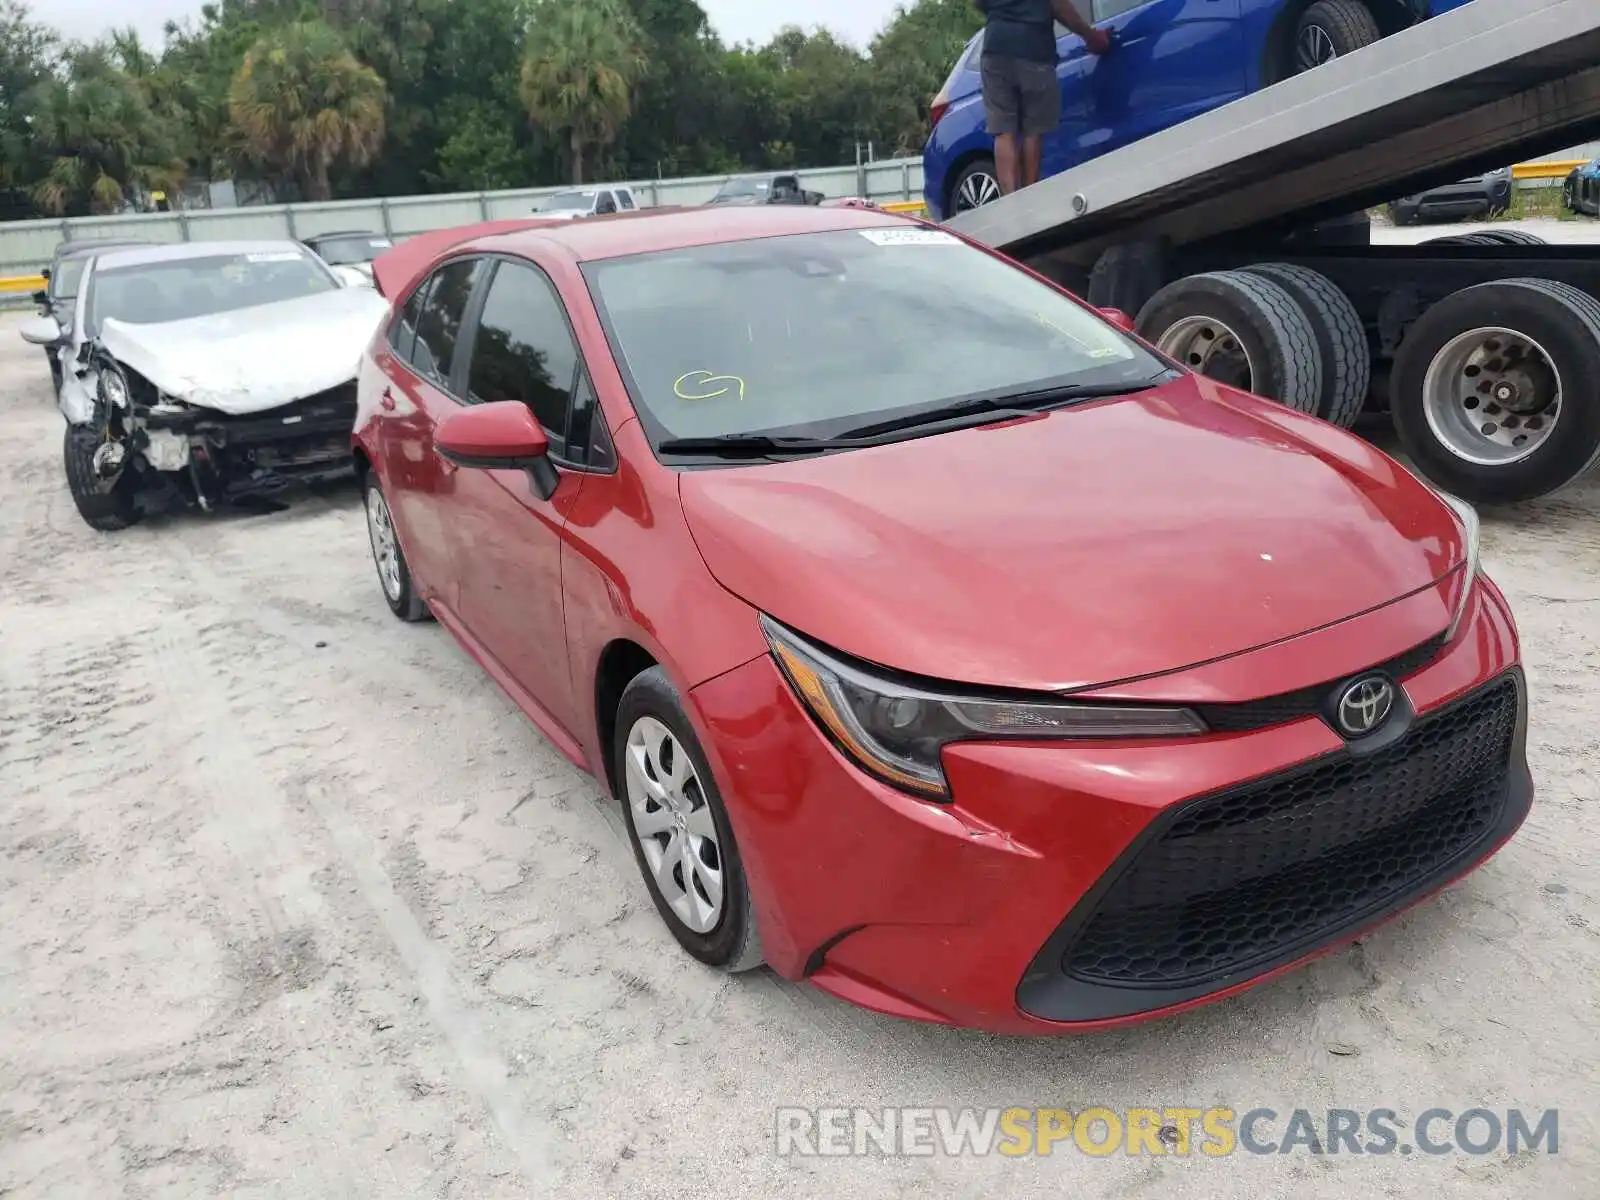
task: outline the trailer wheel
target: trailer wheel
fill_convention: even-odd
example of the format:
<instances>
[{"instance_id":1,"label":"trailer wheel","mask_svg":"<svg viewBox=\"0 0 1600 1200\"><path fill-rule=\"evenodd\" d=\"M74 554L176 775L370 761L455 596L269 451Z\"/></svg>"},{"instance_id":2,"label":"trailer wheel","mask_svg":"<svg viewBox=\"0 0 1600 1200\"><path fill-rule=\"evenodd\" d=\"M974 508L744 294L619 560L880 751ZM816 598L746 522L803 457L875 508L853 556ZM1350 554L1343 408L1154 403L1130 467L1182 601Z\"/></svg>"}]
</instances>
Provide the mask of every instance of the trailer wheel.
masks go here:
<instances>
[{"instance_id":1,"label":"trailer wheel","mask_svg":"<svg viewBox=\"0 0 1600 1200\"><path fill-rule=\"evenodd\" d=\"M1475 503L1512 503L1549 494L1576 480L1600 460L1600 315L1600 302L1575 287L1550 280L1527 278L1486 283L1463 289L1436 303L1411 326L1395 357L1392 410L1401 443L1423 474L1449 490Z\"/></svg>"},{"instance_id":2,"label":"trailer wheel","mask_svg":"<svg viewBox=\"0 0 1600 1200\"><path fill-rule=\"evenodd\" d=\"M1282 263L1263 263L1246 268L1247 272L1275 282L1299 304L1310 325L1321 358L1322 390L1315 414L1333 423L1349 429L1367 400L1371 374L1371 354L1364 324L1353 303L1331 279L1305 267Z\"/></svg>"},{"instance_id":3,"label":"trailer wheel","mask_svg":"<svg viewBox=\"0 0 1600 1200\"><path fill-rule=\"evenodd\" d=\"M1381 31L1371 11L1362 0L1317 0L1304 13L1297 24L1294 62L1297 74L1376 42L1381 39Z\"/></svg>"},{"instance_id":4,"label":"trailer wheel","mask_svg":"<svg viewBox=\"0 0 1600 1200\"><path fill-rule=\"evenodd\" d=\"M1138 313L1138 332L1165 353L1203 376L1281 403L1302 413L1316 413L1322 392L1322 366L1310 320L1291 294L1267 278L1243 272L1225 271L1189 276L1162 287Z\"/></svg>"}]
</instances>

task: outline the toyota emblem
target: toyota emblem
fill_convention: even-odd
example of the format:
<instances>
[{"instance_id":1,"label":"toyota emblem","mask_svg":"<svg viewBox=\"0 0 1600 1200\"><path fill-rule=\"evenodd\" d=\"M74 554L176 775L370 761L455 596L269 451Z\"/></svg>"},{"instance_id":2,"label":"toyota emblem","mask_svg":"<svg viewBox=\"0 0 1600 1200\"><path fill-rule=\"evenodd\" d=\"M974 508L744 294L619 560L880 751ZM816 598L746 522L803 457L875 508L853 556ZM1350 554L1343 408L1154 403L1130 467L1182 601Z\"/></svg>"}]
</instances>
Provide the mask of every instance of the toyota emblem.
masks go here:
<instances>
[{"instance_id":1,"label":"toyota emblem","mask_svg":"<svg viewBox=\"0 0 1600 1200\"><path fill-rule=\"evenodd\" d=\"M1336 721L1340 729L1347 737L1358 738L1373 733L1387 720L1393 710L1395 695L1393 685L1384 677L1370 676L1358 680L1347 686L1339 696L1335 708Z\"/></svg>"}]
</instances>

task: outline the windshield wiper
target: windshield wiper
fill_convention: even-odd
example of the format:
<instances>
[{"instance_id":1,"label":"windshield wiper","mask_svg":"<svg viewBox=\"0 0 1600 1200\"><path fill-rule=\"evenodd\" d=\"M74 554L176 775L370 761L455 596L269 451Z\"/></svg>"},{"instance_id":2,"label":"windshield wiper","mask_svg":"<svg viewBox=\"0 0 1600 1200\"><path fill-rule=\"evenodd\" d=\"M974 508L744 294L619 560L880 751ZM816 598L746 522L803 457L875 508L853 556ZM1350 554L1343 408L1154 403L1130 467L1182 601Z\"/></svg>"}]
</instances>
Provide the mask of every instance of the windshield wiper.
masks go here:
<instances>
[{"instance_id":1,"label":"windshield wiper","mask_svg":"<svg viewBox=\"0 0 1600 1200\"><path fill-rule=\"evenodd\" d=\"M658 449L664 453L721 455L731 457L762 457L771 455L816 453L833 449L855 448L864 444L860 439L852 438L823 439L797 436L772 436L756 434L729 434L705 437L670 438L659 443Z\"/></svg>"},{"instance_id":2,"label":"windshield wiper","mask_svg":"<svg viewBox=\"0 0 1600 1200\"><path fill-rule=\"evenodd\" d=\"M960 419L969 416L1002 416L1027 415L1045 408L1083 401L1138 393L1160 385L1178 374L1168 369L1148 379L1129 382L1097 384L1063 385L1020 392L981 395L927 410L847 430L841 437L852 439L872 438L882 435Z\"/></svg>"}]
</instances>

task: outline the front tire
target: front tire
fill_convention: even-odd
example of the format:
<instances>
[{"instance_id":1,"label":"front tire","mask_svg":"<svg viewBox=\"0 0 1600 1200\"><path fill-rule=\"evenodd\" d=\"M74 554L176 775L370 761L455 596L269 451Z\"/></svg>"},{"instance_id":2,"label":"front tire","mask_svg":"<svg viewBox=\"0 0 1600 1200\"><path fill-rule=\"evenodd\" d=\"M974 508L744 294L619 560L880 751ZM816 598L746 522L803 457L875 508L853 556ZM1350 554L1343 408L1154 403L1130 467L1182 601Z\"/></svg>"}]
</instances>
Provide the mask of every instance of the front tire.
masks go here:
<instances>
[{"instance_id":1,"label":"front tire","mask_svg":"<svg viewBox=\"0 0 1600 1200\"><path fill-rule=\"evenodd\" d=\"M1378 25L1367 5L1360 0L1317 0L1302 15L1296 27L1294 54L1294 70L1297 74L1375 43L1382 35Z\"/></svg>"},{"instance_id":2,"label":"front tire","mask_svg":"<svg viewBox=\"0 0 1600 1200\"><path fill-rule=\"evenodd\" d=\"M63 448L64 468L69 490L82 519L93 529L103 532L121 531L137 523L143 517L137 502L137 477L126 467L110 482L99 479L94 466L94 456L103 442L92 427L68 424L65 429Z\"/></svg>"},{"instance_id":3,"label":"front tire","mask_svg":"<svg viewBox=\"0 0 1600 1200\"><path fill-rule=\"evenodd\" d=\"M1600 401L1594 380L1600 379L1600 302L1568 284L1528 277L1481 284L1458 291L1433 305L1407 332L1395 358L1391 409L1400 441L1423 475L1470 502L1487 504L1514 503L1547 495L1572 483L1600 461Z\"/></svg>"},{"instance_id":4,"label":"front tire","mask_svg":"<svg viewBox=\"0 0 1600 1200\"><path fill-rule=\"evenodd\" d=\"M427 620L432 614L418 594L398 539L390 509L375 472L368 472L364 481L364 500L370 544L381 590L392 613L401 620L410 623Z\"/></svg>"},{"instance_id":5,"label":"front tire","mask_svg":"<svg viewBox=\"0 0 1600 1200\"><path fill-rule=\"evenodd\" d=\"M662 669L654 666L635 677L624 691L618 706L614 747L614 779L637 862L658 913L680 945L701 963L733 973L754 969L764 962L753 906L731 824L707 760L685 714L679 694Z\"/></svg>"}]
</instances>

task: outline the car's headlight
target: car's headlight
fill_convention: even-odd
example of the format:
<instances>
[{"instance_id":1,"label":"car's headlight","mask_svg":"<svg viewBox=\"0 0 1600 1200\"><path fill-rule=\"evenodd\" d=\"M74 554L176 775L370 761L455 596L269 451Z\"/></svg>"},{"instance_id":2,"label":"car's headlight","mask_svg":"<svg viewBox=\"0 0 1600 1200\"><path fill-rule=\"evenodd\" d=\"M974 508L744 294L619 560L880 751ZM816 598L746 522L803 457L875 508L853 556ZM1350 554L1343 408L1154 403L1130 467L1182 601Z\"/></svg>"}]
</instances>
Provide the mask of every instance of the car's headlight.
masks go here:
<instances>
[{"instance_id":1,"label":"car's headlight","mask_svg":"<svg viewBox=\"0 0 1600 1200\"><path fill-rule=\"evenodd\" d=\"M113 407L127 410L129 405L129 397L126 379L115 368L107 367L99 372L98 388L101 399Z\"/></svg>"},{"instance_id":2,"label":"car's headlight","mask_svg":"<svg viewBox=\"0 0 1600 1200\"><path fill-rule=\"evenodd\" d=\"M1453 512L1461 526L1465 557L1463 572L1463 586L1457 600L1445 638L1447 642L1453 639L1466 613L1473 587L1479 572L1480 523L1477 512L1470 503L1439 490L1439 496Z\"/></svg>"},{"instance_id":3,"label":"car's headlight","mask_svg":"<svg viewBox=\"0 0 1600 1200\"><path fill-rule=\"evenodd\" d=\"M1006 699L970 696L907 685L842 661L764 615L760 620L775 659L802 702L835 742L863 768L887 782L926 798L947 799L949 790L941 765L941 747L956 741L1013 739L1156 738L1205 734L1207 727L1195 713L1182 707L1074 703L1045 698Z\"/></svg>"}]
</instances>

